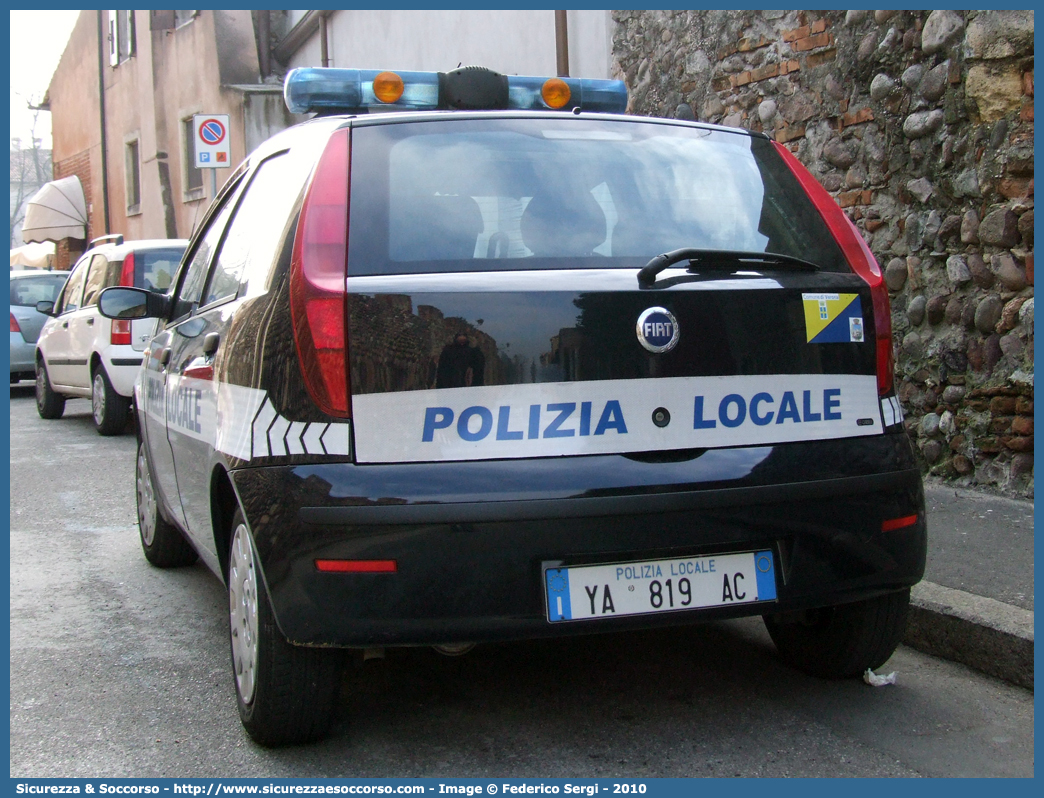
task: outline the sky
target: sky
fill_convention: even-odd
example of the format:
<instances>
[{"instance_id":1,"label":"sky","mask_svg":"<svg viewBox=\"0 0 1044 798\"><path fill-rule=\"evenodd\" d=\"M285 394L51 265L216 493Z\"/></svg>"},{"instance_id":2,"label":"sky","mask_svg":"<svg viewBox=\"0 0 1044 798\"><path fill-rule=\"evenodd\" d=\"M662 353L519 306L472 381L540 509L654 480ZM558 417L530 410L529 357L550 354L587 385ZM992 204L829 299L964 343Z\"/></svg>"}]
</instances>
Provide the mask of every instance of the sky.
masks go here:
<instances>
[{"instance_id":1,"label":"sky","mask_svg":"<svg viewBox=\"0 0 1044 798\"><path fill-rule=\"evenodd\" d=\"M10 116L10 138L18 137L28 144L33 122L33 113L27 109L27 101L41 102L80 12L76 10L44 11L10 10L11 95ZM41 139L43 148L51 148L51 113L40 112L35 135Z\"/></svg>"}]
</instances>

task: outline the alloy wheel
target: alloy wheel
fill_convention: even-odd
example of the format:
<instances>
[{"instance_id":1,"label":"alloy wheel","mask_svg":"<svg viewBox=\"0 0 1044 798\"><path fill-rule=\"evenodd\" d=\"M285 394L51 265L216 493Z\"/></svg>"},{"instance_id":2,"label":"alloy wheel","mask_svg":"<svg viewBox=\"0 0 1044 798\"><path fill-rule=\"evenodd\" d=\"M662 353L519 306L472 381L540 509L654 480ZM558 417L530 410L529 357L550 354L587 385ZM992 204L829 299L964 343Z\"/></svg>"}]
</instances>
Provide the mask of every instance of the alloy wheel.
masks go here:
<instances>
[{"instance_id":1,"label":"alloy wheel","mask_svg":"<svg viewBox=\"0 0 1044 798\"><path fill-rule=\"evenodd\" d=\"M136 476L136 491L139 527L142 539L146 546L151 546L155 538L157 518L157 505L146 455L144 445L140 445L138 453Z\"/></svg>"},{"instance_id":2,"label":"alloy wheel","mask_svg":"<svg viewBox=\"0 0 1044 798\"><path fill-rule=\"evenodd\" d=\"M103 424L105 415L106 391L104 378L100 370L94 376L92 386L92 411L95 424L99 426Z\"/></svg>"},{"instance_id":3,"label":"alloy wheel","mask_svg":"<svg viewBox=\"0 0 1044 798\"><path fill-rule=\"evenodd\" d=\"M233 665L238 691L244 704L249 704L253 699L256 685L258 650L258 588L253 552L246 525L241 523L235 530L229 566L229 588L231 643Z\"/></svg>"},{"instance_id":4,"label":"alloy wheel","mask_svg":"<svg viewBox=\"0 0 1044 798\"><path fill-rule=\"evenodd\" d=\"M43 407L46 399L47 379L46 373L43 366L38 366L36 370L35 389L35 394L38 407Z\"/></svg>"}]
</instances>

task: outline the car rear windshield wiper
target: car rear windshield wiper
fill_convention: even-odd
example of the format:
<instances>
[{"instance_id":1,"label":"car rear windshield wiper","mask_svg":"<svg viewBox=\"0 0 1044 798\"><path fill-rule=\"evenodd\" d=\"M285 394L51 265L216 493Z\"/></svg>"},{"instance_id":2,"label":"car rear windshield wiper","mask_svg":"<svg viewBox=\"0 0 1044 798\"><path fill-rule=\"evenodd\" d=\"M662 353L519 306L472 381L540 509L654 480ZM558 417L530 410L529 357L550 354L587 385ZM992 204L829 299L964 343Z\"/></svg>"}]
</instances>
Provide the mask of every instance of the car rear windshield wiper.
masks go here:
<instances>
[{"instance_id":1,"label":"car rear windshield wiper","mask_svg":"<svg viewBox=\"0 0 1044 798\"><path fill-rule=\"evenodd\" d=\"M673 264L688 260L688 270L711 269L735 270L743 264L765 264L791 270L818 271L819 267L812 263L793 256L767 252L753 252L691 248L685 248L654 256L638 273L639 285L653 285L658 274Z\"/></svg>"}]
</instances>

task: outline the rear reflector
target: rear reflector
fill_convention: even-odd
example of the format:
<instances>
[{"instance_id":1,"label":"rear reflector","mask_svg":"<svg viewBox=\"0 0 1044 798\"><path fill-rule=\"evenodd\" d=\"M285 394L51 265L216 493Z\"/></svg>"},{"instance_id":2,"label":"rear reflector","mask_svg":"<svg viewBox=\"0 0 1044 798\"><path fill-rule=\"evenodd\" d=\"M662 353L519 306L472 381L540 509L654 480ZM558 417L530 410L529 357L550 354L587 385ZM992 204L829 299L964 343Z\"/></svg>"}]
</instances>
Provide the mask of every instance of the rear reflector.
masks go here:
<instances>
[{"instance_id":1,"label":"rear reflector","mask_svg":"<svg viewBox=\"0 0 1044 798\"><path fill-rule=\"evenodd\" d=\"M316 569L322 572L343 573L397 573L397 562L393 560L344 560L316 559L315 563Z\"/></svg>"},{"instance_id":2,"label":"rear reflector","mask_svg":"<svg viewBox=\"0 0 1044 798\"><path fill-rule=\"evenodd\" d=\"M349 417L346 326L346 289L349 167L349 130L343 128L332 135L317 165L303 204L296 232L290 272L290 305L294 336L305 387L315 404L326 414L336 417Z\"/></svg>"},{"instance_id":3,"label":"rear reflector","mask_svg":"<svg viewBox=\"0 0 1044 798\"><path fill-rule=\"evenodd\" d=\"M832 197L785 146L774 141L776 149L797 179L823 218L853 271L863 279L870 287L874 314L877 355L877 379L879 395L884 396L892 393L894 380L894 359L892 341L890 306L887 288L879 265L856 227Z\"/></svg>"},{"instance_id":4,"label":"rear reflector","mask_svg":"<svg viewBox=\"0 0 1044 798\"><path fill-rule=\"evenodd\" d=\"M10 332L21 332L20 327L15 317L12 312L10 315Z\"/></svg>"},{"instance_id":5,"label":"rear reflector","mask_svg":"<svg viewBox=\"0 0 1044 798\"><path fill-rule=\"evenodd\" d=\"M131 322L128 320L114 320L111 322L110 343L113 345L131 345Z\"/></svg>"},{"instance_id":6,"label":"rear reflector","mask_svg":"<svg viewBox=\"0 0 1044 798\"><path fill-rule=\"evenodd\" d=\"M918 520L918 515L917 514L891 519L882 522L881 531L886 532L908 527L916 524Z\"/></svg>"}]
</instances>

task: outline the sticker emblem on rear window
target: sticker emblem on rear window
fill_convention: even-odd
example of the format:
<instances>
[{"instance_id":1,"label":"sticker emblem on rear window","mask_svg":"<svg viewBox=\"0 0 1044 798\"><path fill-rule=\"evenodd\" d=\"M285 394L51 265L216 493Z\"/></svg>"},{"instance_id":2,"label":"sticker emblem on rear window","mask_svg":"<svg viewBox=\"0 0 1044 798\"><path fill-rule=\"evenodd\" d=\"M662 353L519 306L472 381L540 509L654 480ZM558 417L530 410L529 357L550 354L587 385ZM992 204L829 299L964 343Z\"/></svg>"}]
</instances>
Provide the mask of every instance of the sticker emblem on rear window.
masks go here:
<instances>
[{"instance_id":1,"label":"sticker emblem on rear window","mask_svg":"<svg viewBox=\"0 0 1044 798\"><path fill-rule=\"evenodd\" d=\"M802 296L807 342L814 343L863 342L864 338L863 318L859 294L837 293L821 293L813 294L803 293Z\"/></svg>"},{"instance_id":2,"label":"sticker emblem on rear window","mask_svg":"<svg viewBox=\"0 0 1044 798\"><path fill-rule=\"evenodd\" d=\"M642 346L650 352L659 353L668 352L676 346L679 338L679 330L676 318L667 310L661 307L653 307L646 310L639 316L636 326L637 337Z\"/></svg>"}]
</instances>

